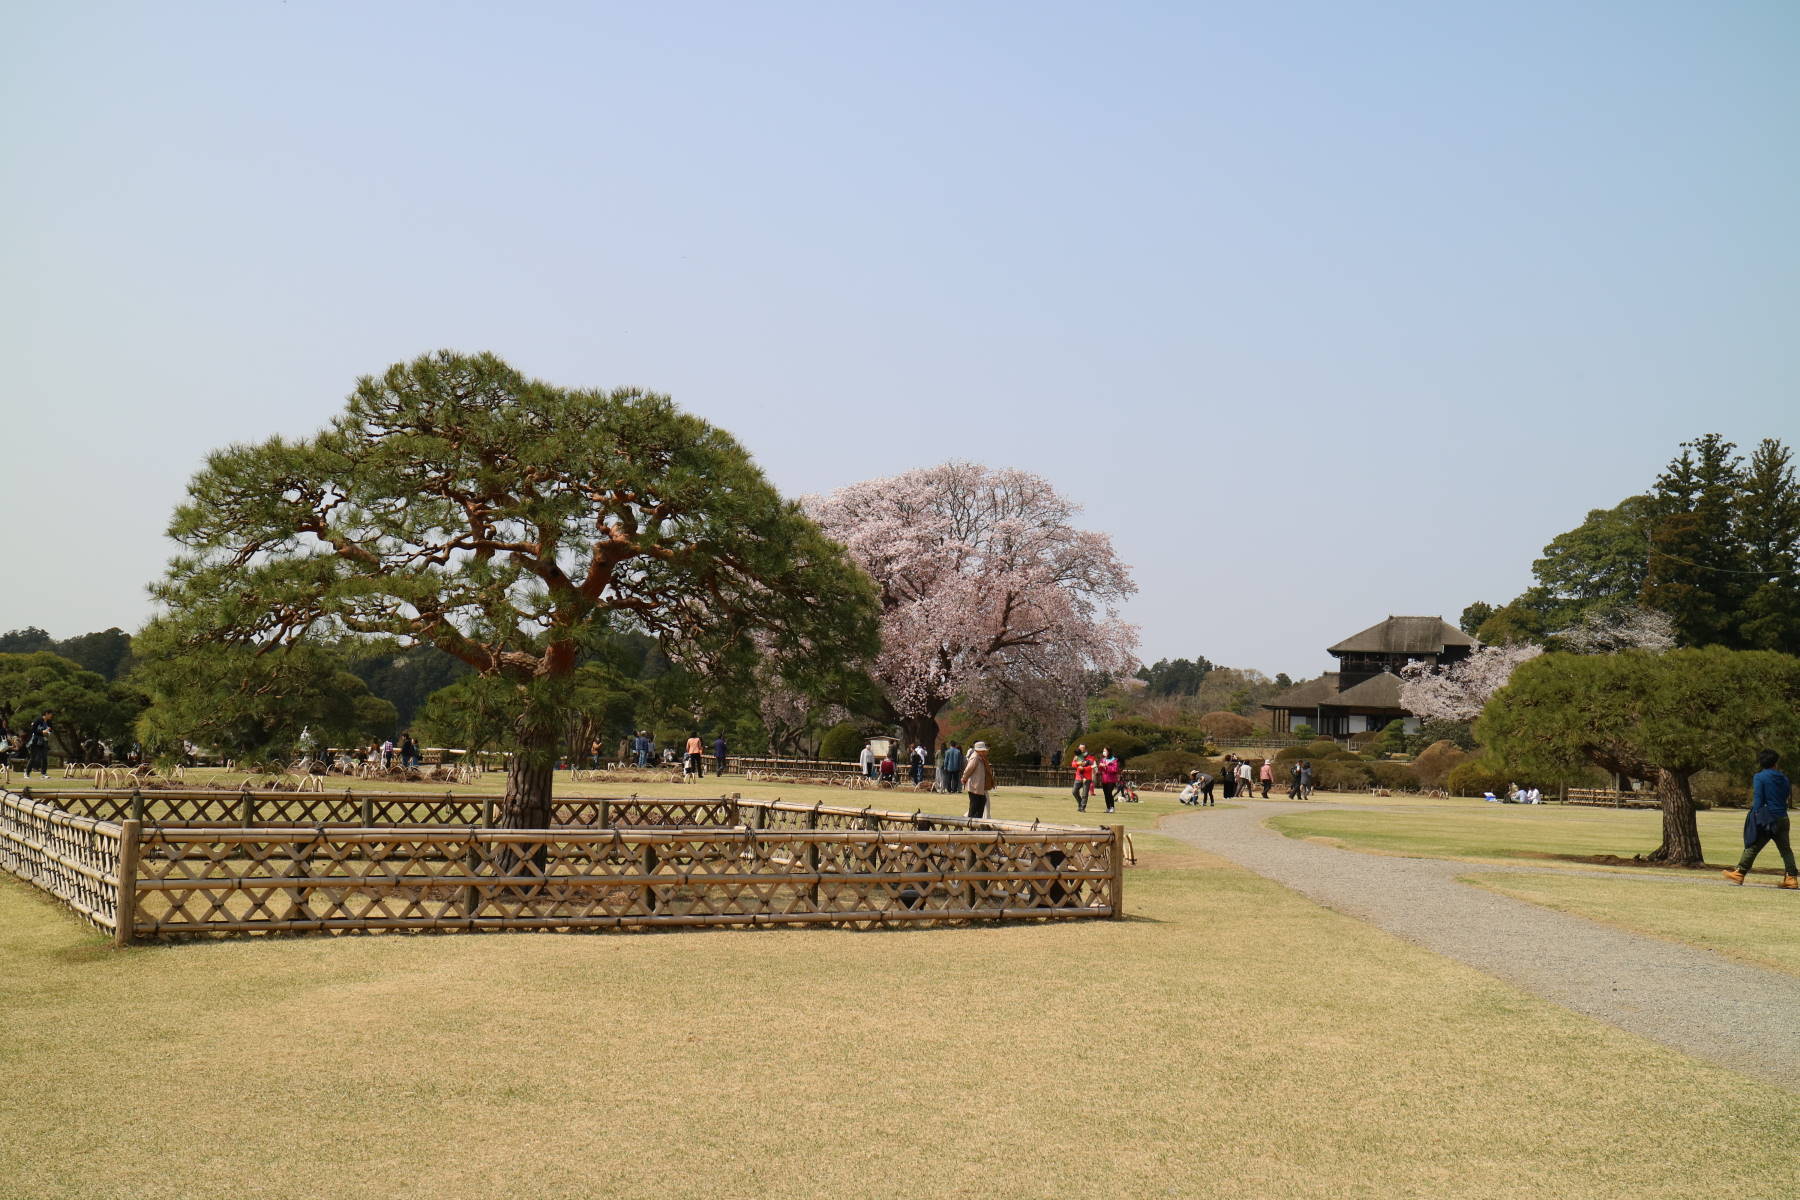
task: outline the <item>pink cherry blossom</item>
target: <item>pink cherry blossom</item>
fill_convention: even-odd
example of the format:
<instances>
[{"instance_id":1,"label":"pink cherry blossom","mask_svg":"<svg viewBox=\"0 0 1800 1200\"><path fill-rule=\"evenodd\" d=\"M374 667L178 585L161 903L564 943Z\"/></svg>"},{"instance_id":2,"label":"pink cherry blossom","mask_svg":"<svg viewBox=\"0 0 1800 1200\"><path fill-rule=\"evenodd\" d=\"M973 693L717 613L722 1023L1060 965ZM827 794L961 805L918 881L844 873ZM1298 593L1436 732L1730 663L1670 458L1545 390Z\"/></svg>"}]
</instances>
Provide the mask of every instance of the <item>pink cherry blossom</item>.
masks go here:
<instances>
[{"instance_id":1,"label":"pink cherry blossom","mask_svg":"<svg viewBox=\"0 0 1800 1200\"><path fill-rule=\"evenodd\" d=\"M1107 535L1074 528L1078 509L1036 474L954 462L858 484L802 501L810 515L846 547L877 585L882 609L882 648L869 670L883 691L891 717L929 746L935 741L935 717L951 700L962 700L1032 726L1047 720L1071 729L1093 680L1115 679L1135 667L1136 628L1117 619L1117 604L1137 590Z\"/></svg>"}]
</instances>

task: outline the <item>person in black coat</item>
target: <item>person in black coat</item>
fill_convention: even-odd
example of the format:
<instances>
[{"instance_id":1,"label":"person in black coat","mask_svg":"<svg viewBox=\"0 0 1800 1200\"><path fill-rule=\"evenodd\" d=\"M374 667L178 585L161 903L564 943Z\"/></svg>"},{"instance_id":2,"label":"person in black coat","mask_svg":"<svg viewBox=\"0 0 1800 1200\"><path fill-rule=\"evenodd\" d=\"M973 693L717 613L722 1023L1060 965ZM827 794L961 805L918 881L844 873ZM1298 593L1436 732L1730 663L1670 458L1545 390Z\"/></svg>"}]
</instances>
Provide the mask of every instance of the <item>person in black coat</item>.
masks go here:
<instances>
[{"instance_id":1,"label":"person in black coat","mask_svg":"<svg viewBox=\"0 0 1800 1200\"><path fill-rule=\"evenodd\" d=\"M28 726L25 746L29 756L24 777L29 778L34 770L42 773L43 777L48 778L48 757L53 726L53 711L46 710Z\"/></svg>"}]
</instances>

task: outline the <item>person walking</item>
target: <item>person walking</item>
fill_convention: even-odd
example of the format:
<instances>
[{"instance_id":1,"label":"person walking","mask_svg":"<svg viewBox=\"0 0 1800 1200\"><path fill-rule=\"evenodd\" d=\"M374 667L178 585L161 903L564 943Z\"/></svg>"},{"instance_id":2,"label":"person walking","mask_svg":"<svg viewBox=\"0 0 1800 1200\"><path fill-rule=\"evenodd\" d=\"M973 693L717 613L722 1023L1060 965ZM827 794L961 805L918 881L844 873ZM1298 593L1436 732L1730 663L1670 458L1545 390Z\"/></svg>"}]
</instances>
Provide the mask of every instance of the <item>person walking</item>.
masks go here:
<instances>
[{"instance_id":1,"label":"person walking","mask_svg":"<svg viewBox=\"0 0 1800 1200\"><path fill-rule=\"evenodd\" d=\"M1800 889L1800 874L1791 845L1789 807L1791 784L1785 773L1776 768L1780 756L1773 750L1765 749L1758 756L1759 770L1752 781L1752 804L1745 821L1744 836L1745 850L1736 867L1724 872L1724 877L1732 883L1741 886L1761 850L1772 841L1783 860L1785 873L1779 887L1783 889Z\"/></svg>"},{"instance_id":2,"label":"person walking","mask_svg":"<svg viewBox=\"0 0 1800 1200\"><path fill-rule=\"evenodd\" d=\"M703 778L704 744L697 730L693 730L685 745L685 755L684 770L695 778Z\"/></svg>"},{"instance_id":3,"label":"person walking","mask_svg":"<svg viewBox=\"0 0 1800 1200\"><path fill-rule=\"evenodd\" d=\"M876 758L870 745L866 742L859 756L859 762L865 777L871 779L876 778Z\"/></svg>"},{"instance_id":4,"label":"person walking","mask_svg":"<svg viewBox=\"0 0 1800 1200\"><path fill-rule=\"evenodd\" d=\"M1300 799L1309 800L1313 791L1314 769L1309 760L1303 760L1300 765L1299 782Z\"/></svg>"},{"instance_id":5,"label":"person walking","mask_svg":"<svg viewBox=\"0 0 1800 1200\"><path fill-rule=\"evenodd\" d=\"M1262 798L1266 800L1270 797L1270 793L1274 780L1273 762L1272 758L1265 758L1261 766L1260 771Z\"/></svg>"},{"instance_id":6,"label":"person walking","mask_svg":"<svg viewBox=\"0 0 1800 1200\"><path fill-rule=\"evenodd\" d=\"M1242 796L1249 797L1254 794L1254 772L1249 760L1240 760L1237 768L1238 774L1239 791Z\"/></svg>"},{"instance_id":7,"label":"person walking","mask_svg":"<svg viewBox=\"0 0 1800 1200\"><path fill-rule=\"evenodd\" d=\"M728 754L728 748L725 736L721 732L714 740L713 747L717 776L722 777L726 773Z\"/></svg>"},{"instance_id":8,"label":"person walking","mask_svg":"<svg viewBox=\"0 0 1800 1200\"><path fill-rule=\"evenodd\" d=\"M946 744L941 756L940 771L940 783L944 792L953 794L961 791L961 772L964 756L957 744L953 741Z\"/></svg>"},{"instance_id":9,"label":"person walking","mask_svg":"<svg viewBox=\"0 0 1800 1200\"><path fill-rule=\"evenodd\" d=\"M647 769L649 765L653 746L647 731L640 730L633 741L633 748L637 767L641 769Z\"/></svg>"},{"instance_id":10,"label":"person walking","mask_svg":"<svg viewBox=\"0 0 1800 1200\"><path fill-rule=\"evenodd\" d=\"M1074 778L1072 793L1076 801L1078 812L1085 812L1088 798L1092 791L1094 760L1088 753L1085 744L1079 744L1070 763Z\"/></svg>"},{"instance_id":11,"label":"person walking","mask_svg":"<svg viewBox=\"0 0 1800 1200\"><path fill-rule=\"evenodd\" d=\"M967 816L973 820L987 817L989 800L995 781L994 771L989 761L989 749L986 741L977 741L973 746L967 762L961 772L961 783L969 795Z\"/></svg>"},{"instance_id":12,"label":"person walking","mask_svg":"<svg viewBox=\"0 0 1800 1200\"><path fill-rule=\"evenodd\" d=\"M929 759L929 755L922 743L916 743L910 754L910 778L915 789L920 786L923 780L925 766Z\"/></svg>"},{"instance_id":13,"label":"person walking","mask_svg":"<svg viewBox=\"0 0 1800 1200\"><path fill-rule=\"evenodd\" d=\"M1235 798L1236 792L1236 757L1231 754L1225 754L1220 774L1224 790L1224 798L1228 800Z\"/></svg>"},{"instance_id":14,"label":"person walking","mask_svg":"<svg viewBox=\"0 0 1800 1200\"><path fill-rule=\"evenodd\" d=\"M1288 795L1291 800L1296 800L1300 799L1301 771L1299 761L1295 760L1290 766L1290 785Z\"/></svg>"},{"instance_id":15,"label":"person walking","mask_svg":"<svg viewBox=\"0 0 1800 1200\"><path fill-rule=\"evenodd\" d=\"M1098 779L1105 803L1105 812L1115 813L1115 800L1121 768L1119 761L1107 747L1103 747L1097 766Z\"/></svg>"},{"instance_id":16,"label":"person walking","mask_svg":"<svg viewBox=\"0 0 1800 1200\"><path fill-rule=\"evenodd\" d=\"M45 710L39 717L33 720L27 728L25 747L28 756L25 771L25 778L29 779L33 771L39 771L44 778L49 778L48 759L51 737L54 731L53 721L54 710Z\"/></svg>"}]
</instances>

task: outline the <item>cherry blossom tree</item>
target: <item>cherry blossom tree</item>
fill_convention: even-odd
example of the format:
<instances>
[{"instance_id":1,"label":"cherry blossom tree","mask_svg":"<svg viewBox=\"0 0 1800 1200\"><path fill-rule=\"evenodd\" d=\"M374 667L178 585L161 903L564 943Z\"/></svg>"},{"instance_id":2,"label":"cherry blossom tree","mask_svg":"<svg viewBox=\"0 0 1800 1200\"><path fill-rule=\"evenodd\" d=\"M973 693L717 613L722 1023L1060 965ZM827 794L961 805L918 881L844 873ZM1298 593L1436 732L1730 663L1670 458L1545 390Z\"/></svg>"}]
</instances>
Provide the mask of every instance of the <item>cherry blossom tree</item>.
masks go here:
<instances>
[{"instance_id":1,"label":"cherry blossom tree","mask_svg":"<svg viewBox=\"0 0 1800 1200\"><path fill-rule=\"evenodd\" d=\"M843 543L876 584L881 612L881 649L867 669L877 691L874 716L900 724L908 740L934 747L937 715L955 699L1037 725L1061 717L1065 731L1079 723L1081 702L1095 679L1116 679L1135 667L1136 628L1117 619L1117 605L1137 589L1107 536L1073 526L1079 510L1036 474L954 462L847 487L802 503L827 534Z\"/></svg>"},{"instance_id":2,"label":"cherry blossom tree","mask_svg":"<svg viewBox=\"0 0 1800 1200\"><path fill-rule=\"evenodd\" d=\"M1565 650L1580 654L1609 653L1625 650L1664 651L1674 648L1677 641L1675 623L1667 613L1635 605L1592 607L1575 624L1552 635Z\"/></svg>"},{"instance_id":3,"label":"cherry blossom tree","mask_svg":"<svg viewBox=\"0 0 1800 1200\"><path fill-rule=\"evenodd\" d=\"M1543 653L1543 647L1528 643L1478 647L1469 657L1441 667L1415 660L1400 669L1400 703L1408 712L1422 719L1470 722L1480 716L1489 699L1506 684L1517 666Z\"/></svg>"}]
</instances>

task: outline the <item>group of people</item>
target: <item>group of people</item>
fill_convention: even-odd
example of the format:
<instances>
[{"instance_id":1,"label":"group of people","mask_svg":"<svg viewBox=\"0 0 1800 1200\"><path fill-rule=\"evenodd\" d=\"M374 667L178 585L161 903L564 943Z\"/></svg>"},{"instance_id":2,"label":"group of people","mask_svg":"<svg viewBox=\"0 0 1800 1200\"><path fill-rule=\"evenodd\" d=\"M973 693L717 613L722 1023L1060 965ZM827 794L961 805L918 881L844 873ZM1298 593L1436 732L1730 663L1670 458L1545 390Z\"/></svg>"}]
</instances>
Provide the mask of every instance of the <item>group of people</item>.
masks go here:
<instances>
[{"instance_id":1,"label":"group of people","mask_svg":"<svg viewBox=\"0 0 1800 1200\"><path fill-rule=\"evenodd\" d=\"M678 761L675 749L671 745L658 749L649 731L641 730L619 744L617 758L621 763L629 762L640 768L648 768L654 761L672 766ZM698 730L692 730L682 746L679 759L684 776L699 778L704 776L707 747ZM711 750L717 775L725 775L727 766L728 747L726 739L722 733L713 740ZM591 766L597 770L605 766L603 745L595 738L589 748Z\"/></svg>"},{"instance_id":2,"label":"group of people","mask_svg":"<svg viewBox=\"0 0 1800 1200\"><path fill-rule=\"evenodd\" d=\"M54 727L54 711L47 709L29 723L23 731L15 733L0 717L0 762L5 762L16 752L23 752L26 757L25 778L29 779L34 771L49 778L48 759Z\"/></svg>"},{"instance_id":3,"label":"group of people","mask_svg":"<svg viewBox=\"0 0 1800 1200\"><path fill-rule=\"evenodd\" d=\"M956 742L946 742L940 752L934 780L934 790L946 793L961 792L960 773L966 761L966 754ZM877 755L871 744L865 744L858 759L862 774L869 779L890 784L898 782L900 766L890 751ZM926 771L930 768L932 756L923 744L916 743L906 757L908 776L915 789L923 785Z\"/></svg>"},{"instance_id":4,"label":"group of people","mask_svg":"<svg viewBox=\"0 0 1800 1200\"><path fill-rule=\"evenodd\" d=\"M1116 813L1116 802L1122 797L1128 802L1137 802L1136 791L1128 782L1121 784L1122 764L1109 748L1103 747L1098 758L1092 755L1084 744L1078 744L1072 756L1070 767L1074 775L1073 794L1079 812L1086 812L1088 802L1097 786L1101 790L1107 813Z\"/></svg>"},{"instance_id":5,"label":"group of people","mask_svg":"<svg viewBox=\"0 0 1800 1200\"><path fill-rule=\"evenodd\" d=\"M1260 783L1261 798L1268 799L1275 781L1274 759L1264 758L1259 767L1250 761L1227 753L1218 776L1199 770L1192 771L1178 798L1180 803L1195 806L1216 806L1214 784L1222 783L1226 799L1253 796ZM1307 800L1312 795L1314 771L1310 760L1296 760L1289 769L1289 799Z\"/></svg>"}]
</instances>

